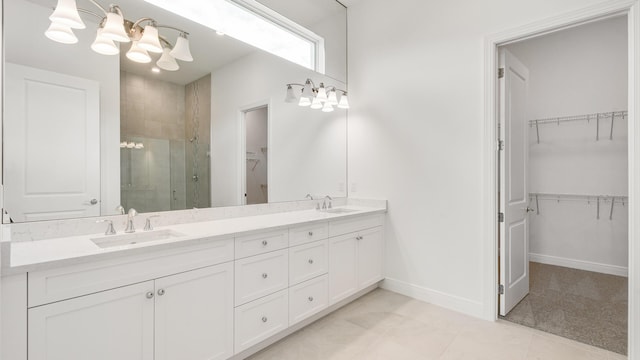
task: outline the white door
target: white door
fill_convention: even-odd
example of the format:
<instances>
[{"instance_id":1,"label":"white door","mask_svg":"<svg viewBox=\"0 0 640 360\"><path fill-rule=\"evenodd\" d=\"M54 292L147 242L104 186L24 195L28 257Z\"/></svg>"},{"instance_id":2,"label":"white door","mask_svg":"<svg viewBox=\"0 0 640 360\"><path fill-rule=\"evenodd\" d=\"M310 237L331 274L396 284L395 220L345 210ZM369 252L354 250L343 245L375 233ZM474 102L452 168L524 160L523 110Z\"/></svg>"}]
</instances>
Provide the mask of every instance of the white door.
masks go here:
<instances>
[{"instance_id":1,"label":"white door","mask_svg":"<svg viewBox=\"0 0 640 360\"><path fill-rule=\"evenodd\" d=\"M154 326L154 299L148 297L153 291L153 281L146 282L32 308L28 310L28 352L30 360L153 360Z\"/></svg>"},{"instance_id":2,"label":"white door","mask_svg":"<svg viewBox=\"0 0 640 360\"><path fill-rule=\"evenodd\" d=\"M4 161L5 199L5 209L14 222L95 216L100 215L100 179L99 84L94 81L43 70L7 63L5 67Z\"/></svg>"},{"instance_id":3,"label":"white door","mask_svg":"<svg viewBox=\"0 0 640 360\"><path fill-rule=\"evenodd\" d=\"M226 359L233 356L233 323L234 305L233 288L234 284L233 263L232 262L157 279L155 283L156 295L156 321L155 360L209 360Z\"/></svg>"},{"instance_id":4,"label":"white door","mask_svg":"<svg viewBox=\"0 0 640 360\"><path fill-rule=\"evenodd\" d=\"M357 260L358 252L357 235L353 234L348 234L329 239L329 303L334 304L358 291L358 282L357 273L358 269Z\"/></svg>"},{"instance_id":5,"label":"white door","mask_svg":"<svg viewBox=\"0 0 640 360\"><path fill-rule=\"evenodd\" d=\"M504 150L500 152L500 211L504 213L504 221L499 223L500 243L500 284L502 288L500 299L500 315L505 315L529 293L528 228L528 125L526 116L528 84L528 69L511 54L505 50L500 51L500 67L505 71L499 82L500 96L500 136L504 141Z\"/></svg>"},{"instance_id":6,"label":"white door","mask_svg":"<svg viewBox=\"0 0 640 360\"><path fill-rule=\"evenodd\" d=\"M359 290L374 284L382 279L382 230L381 226L376 228L359 232L358 243L358 288Z\"/></svg>"}]
</instances>

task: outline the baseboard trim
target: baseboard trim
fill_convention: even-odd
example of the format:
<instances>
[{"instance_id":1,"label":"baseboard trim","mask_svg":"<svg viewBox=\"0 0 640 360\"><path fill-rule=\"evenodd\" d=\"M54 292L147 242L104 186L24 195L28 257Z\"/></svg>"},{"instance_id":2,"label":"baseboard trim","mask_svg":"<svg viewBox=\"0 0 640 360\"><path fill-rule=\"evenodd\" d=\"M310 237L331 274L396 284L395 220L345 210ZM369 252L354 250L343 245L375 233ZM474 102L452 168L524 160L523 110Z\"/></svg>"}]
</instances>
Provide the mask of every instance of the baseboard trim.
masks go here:
<instances>
[{"instance_id":1,"label":"baseboard trim","mask_svg":"<svg viewBox=\"0 0 640 360\"><path fill-rule=\"evenodd\" d=\"M530 261L544 264L553 265L601 273L626 277L628 277L628 268L619 266L586 261L540 254L529 253L529 259Z\"/></svg>"},{"instance_id":2,"label":"baseboard trim","mask_svg":"<svg viewBox=\"0 0 640 360\"><path fill-rule=\"evenodd\" d=\"M381 288L404 295L445 308L469 315L474 317L483 318L484 314L484 308L482 303L442 292L430 289L391 278L387 278L381 283Z\"/></svg>"}]
</instances>

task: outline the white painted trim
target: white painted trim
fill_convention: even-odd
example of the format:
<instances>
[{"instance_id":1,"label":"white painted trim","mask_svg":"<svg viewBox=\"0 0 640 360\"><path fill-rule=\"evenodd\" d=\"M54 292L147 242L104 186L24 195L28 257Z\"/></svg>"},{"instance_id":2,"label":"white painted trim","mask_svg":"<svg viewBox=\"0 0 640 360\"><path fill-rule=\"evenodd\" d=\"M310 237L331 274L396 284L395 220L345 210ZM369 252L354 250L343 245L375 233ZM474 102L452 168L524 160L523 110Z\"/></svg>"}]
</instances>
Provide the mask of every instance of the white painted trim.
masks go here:
<instances>
[{"instance_id":1,"label":"white painted trim","mask_svg":"<svg viewBox=\"0 0 640 360\"><path fill-rule=\"evenodd\" d=\"M435 305L472 316L477 317L482 317L483 311L483 304L479 302L427 288L395 279L391 278L386 278L382 283L380 287L384 289Z\"/></svg>"},{"instance_id":2,"label":"white painted trim","mask_svg":"<svg viewBox=\"0 0 640 360\"><path fill-rule=\"evenodd\" d=\"M640 5L637 0L611 0L515 28L485 37L485 102L482 175L483 199L480 210L483 215L483 244L482 264L483 278L482 287L484 291L482 317L488 320L497 320L498 293L497 289L498 267L497 196L498 192L497 169L497 110L497 50L498 46L511 42L536 36L616 14L624 14L628 15L629 63L629 80L628 103L629 111L628 132L630 137L628 158L629 166L629 306L628 350L629 358L635 360L640 338L640 283L640 264L637 259L640 249L640 217L637 213L640 191L640 164L636 164L640 159L640 147L636 147L635 143L640 143L640 127L635 125L636 112L640 107L640 49L637 43L640 38Z\"/></svg>"},{"instance_id":3,"label":"white painted trim","mask_svg":"<svg viewBox=\"0 0 640 360\"><path fill-rule=\"evenodd\" d=\"M595 272L626 277L628 276L628 268L620 266L605 264L574 259L534 253L529 253L529 261L539 263L564 267Z\"/></svg>"}]
</instances>

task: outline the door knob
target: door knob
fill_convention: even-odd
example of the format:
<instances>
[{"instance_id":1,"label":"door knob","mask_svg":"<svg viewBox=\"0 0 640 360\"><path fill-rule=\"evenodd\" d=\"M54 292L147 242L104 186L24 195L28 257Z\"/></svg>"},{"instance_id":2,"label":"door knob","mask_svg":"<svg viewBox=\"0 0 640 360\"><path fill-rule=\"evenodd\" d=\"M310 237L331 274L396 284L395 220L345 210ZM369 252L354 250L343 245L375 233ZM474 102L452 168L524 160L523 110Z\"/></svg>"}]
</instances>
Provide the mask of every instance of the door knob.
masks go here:
<instances>
[{"instance_id":1,"label":"door knob","mask_svg":"<svg viewBox=\"0 0 640 360\"><path fill-rule=\"evenodd\" d=\"M528 207L525 209L527 213L529 212L533 212L536 210L530 207Z\"/></svg>"},{"instance_id":2,"label":"door knob","mask_svg":"<svg viewBox=\"0 0 640 360\"><path fill-rule=\"evenodd\" d=\"M98 200L94 198L95 199L92 199L88 202L92 205L96 205L98 202Z\"/></svg>"}]
</instances>

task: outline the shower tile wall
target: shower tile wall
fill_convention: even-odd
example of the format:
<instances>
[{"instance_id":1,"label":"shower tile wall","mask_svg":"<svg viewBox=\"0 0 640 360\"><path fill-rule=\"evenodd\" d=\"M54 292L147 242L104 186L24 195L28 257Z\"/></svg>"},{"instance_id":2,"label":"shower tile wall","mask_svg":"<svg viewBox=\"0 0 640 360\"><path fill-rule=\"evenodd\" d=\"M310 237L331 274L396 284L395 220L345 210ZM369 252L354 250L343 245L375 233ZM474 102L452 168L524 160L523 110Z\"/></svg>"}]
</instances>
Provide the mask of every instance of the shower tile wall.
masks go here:
<instances>
[{"instance_id":1,"label":"shower tile wall","mask_svg":"<svg viewBox=\"0 0 640 360\"><path fill-rule=\"evenodd\" d=\"M186 205L185 162L185 86L145 77L121 70L121 141L143 142L145 149L121 149L121 181L122 186L121 201L125 208L135 208L140 211L162 211L178 209L184 209Z\"/></svg>"},{"instance_id":2,"label":"shower tile wall","mask_svg":"<svg viewBox=\"0 0 640 360\"><path fill-rule=\"evenodd\" d=\"M186 169L186 204L187 208L202 208L211 206L210 195L210 174L211 102L211 75L207 75L185 86L185 93L186 115L184 124ZM198 124L197 131L194 132L194 125L195 94L194 90L197 84ZM199 143L197 152L194 156L194 137L197 133ZM194 159L197 161L197 169L195 172ZM195 174L198 177L196 182L194 178Z\"/></svg>"}]
</instances>

